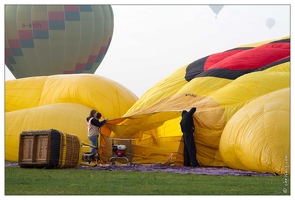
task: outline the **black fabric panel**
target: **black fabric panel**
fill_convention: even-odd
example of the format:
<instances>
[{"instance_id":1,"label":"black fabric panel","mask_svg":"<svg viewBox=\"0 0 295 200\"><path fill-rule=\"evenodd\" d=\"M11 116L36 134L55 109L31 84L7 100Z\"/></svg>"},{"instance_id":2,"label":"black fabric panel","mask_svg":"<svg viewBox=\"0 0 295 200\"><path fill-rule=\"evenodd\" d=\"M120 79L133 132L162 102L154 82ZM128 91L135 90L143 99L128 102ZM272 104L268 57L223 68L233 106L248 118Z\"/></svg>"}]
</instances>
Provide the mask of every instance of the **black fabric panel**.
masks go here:
<instances>
[{"instance_id":1,"label":"black fabric panel","mask_svg":"<svg viewBox=\"0 0 295 200\"><path fill-rule=\"evenodd\" d=\"M250 73L254 71L254 69L252 70L230 70L222 68L214 68L216 69L212 69L205 71L202 73L196 76L195 78L200 77L209 77L209 76L213 77L224 78L228 79L233 80L245 74Z\"/></svg>"},{"instance_id":2,"label":"black fabric panel","mask_svg":"<svg viewBox=\"0 0 295 200\"><path fill-rule=\"evenodd\" d=\"M239 48L235 48L228 50L225 51L223 52L227 52L235 50L247 50L255 48L253 47L237 47Z\"/></svg>"},{"instance_id":3,"label":"black fabric panel","mask_svg":"<svg viewBox=\"0 0 295 200\"><path fill-rule=\"evenodd\" d=\"M207 57L204 57L193 62L187 66L186 71L185 79L189 82L191 80L204 71L204 69L205 63L209 56L205 56Z\"/></svg>"},{"instance_id":4,"label":"black fabric panel","mask_svg":"<svg viewBox=\"0 0 295 200\"><path fill-rule=\"evenodd\" d=\"M256 71L262 71L267 69L278 65L281 64L288 62L290 62L290 57L286 58L285 58L269 64L260 68L255 70Z\"/></svg>"},{"instance_id":5,"label":"black fabric panel","mask_svg":"<svg viewBox=\"0 0 295 200\"><path fill-rule=\"evenodd\" d=\"M186 71L185 80L188 81L188 82L197 77L202 77L206 75L202 74L206 72L204 70L205 64L206 62L209 57L213 55L209 55L209 56L204 57L193 62L187 66ZM246 50L254 48L252 47L240 47L242 48L237 48L226 51L225 52L236 50ZM214 76L210 70L207 70L210 75L210 76ZM226 78L222 76L221 76L222 78ZM215 76L215 77L219 77L220 76ZM213 68L212 70L214 70Z\"/></svg>"},{"instance_id":6,"label":"black fabric panel","mask_svg":"<svg viewBox=\"0 0 295 200\"><path fill-rule=\"evenodd\" d=\"M270 44L275 43L290 43L290 38L286 39L278 40L268 43Z\"/></svg>"},{"instance_id":7,"label":"black fabric panel","mask_svg":"<svg viewBox=\"0 0 295 200\"><path fill-rule=\"evenodd\" d=\"M202 58L197 60L193 62L187 66L186 71L185 80L189 82L190 81L195 78L200 77L204 77L208 76L215 77L224 78L228 79L233 80L245 74L250 73L256 71L261 71L272 67L285 62L289 62L290 58L283 59L269 64L258 69L242 70L230 70L222 68L209 69L209 70L204 71L204 69L206 62L210 56L214 56L214 54ZM278 43L290 43L290 38L286 39L285 39L274 41L267 44ZM241 47L239 48L234 48L224 52L227 52L235 50L247 50L255 48L256 47Z\"/></svg>"}]
</instances>

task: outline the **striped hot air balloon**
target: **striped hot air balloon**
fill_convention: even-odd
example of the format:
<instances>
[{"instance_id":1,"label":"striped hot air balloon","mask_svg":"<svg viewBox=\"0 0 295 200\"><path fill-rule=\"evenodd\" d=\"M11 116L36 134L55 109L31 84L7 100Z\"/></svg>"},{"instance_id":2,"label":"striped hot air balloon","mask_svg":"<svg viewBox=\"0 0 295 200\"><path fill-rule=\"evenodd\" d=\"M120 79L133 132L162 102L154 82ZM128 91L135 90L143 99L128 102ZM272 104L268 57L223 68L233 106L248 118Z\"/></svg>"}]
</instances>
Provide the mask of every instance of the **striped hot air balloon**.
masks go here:
<instances>
[{"instance_id":1,"label":"striped hot air balloon","mask_svg":"<svg viewBox=\"0 0 295 200\"><path fill-rule=\"evenodd\" d=\"M5 64L14 76L18 78L46 75L82 73L94 73L102 61L107 52L109 46L111 42L113 31L113 12L111 6L107 5L5 5Z\"/></svg>"}]
</instances>

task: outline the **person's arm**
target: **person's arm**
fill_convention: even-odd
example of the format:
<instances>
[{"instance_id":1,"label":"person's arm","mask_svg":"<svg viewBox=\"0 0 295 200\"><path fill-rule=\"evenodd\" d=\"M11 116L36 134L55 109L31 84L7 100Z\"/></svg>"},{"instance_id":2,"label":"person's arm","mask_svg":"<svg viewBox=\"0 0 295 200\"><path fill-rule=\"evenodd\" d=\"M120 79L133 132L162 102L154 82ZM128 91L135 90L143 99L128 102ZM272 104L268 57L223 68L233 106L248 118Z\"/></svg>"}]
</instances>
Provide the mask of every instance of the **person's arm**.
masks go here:
<instances>
[{"instance_id":1,"label":"person's arm","mask_svg":"<svg viewBox=\"0 0 295 200\"><path fill-rule=\"evenodd\" d=\"M91 124L95 126L101 127L102 126L106 123L107 120L100 121L94 118L91 120Z\"/></svg>"},{"instance_id":2,"label":"person's arm","mask_svg":"<svg viewBox=\"0 0 295 200\"><path fill-rule=\"evenodd\" d=\"M195 112L196 110L196 107L193 107L193 109L192 107L188 113L191 117Z\"/></svg>"}]
</instances>

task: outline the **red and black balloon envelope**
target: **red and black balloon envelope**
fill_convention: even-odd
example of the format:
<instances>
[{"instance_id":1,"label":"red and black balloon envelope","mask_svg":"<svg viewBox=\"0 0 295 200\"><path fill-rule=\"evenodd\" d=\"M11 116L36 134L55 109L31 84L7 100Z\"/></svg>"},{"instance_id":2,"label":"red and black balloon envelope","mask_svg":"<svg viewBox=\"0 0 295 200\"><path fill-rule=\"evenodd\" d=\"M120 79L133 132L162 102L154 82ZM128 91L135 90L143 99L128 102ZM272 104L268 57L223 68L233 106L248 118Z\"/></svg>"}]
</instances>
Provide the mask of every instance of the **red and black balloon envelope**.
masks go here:
<instances>
[{"instance_id":1,"label":"red and black balloon envelope","mask_svg":"<svg viewBox=\"0 0 295 200\"><path fill-rule=\"evenodd\" d=\"M17 160L18 141L21 131L54 128L67 133L78 135L82 142L87 142L87 129L85 119L92 108L97 109L106 117L110 119L101 130L102 134L107 137L133 138L134 150L133 163L162 163L179 166L183 165L183 150L182 133L180 128L181 112L196 106L196 111L193 116L195 125L194 140L197 150L196 158L201 166L231 167L236 169L283 174L290 173L290 36L283 38L244 45L222 52L206 56L183 66L167 77L156 84L138 99L130 90L106 78L95 75L60 75L37 77L32 77L7 81L5 85L5 160ZM111 148L103 148L103 155L108 155Z\"/></svg>"},{"instance_id":2,"label":"red and black balloon envelope","mask_svg":"<svg viewBox=\"0 0 295 200\"><path fill-rule=\"evenodd\" d=\"M112 38L114 22L112 8L108 5L5 5L5 64L11 72L16 78L20 78L36 76L43 76L59 74L67 74L94 73L102 61L106 54Z\"/></svg>"},{"instance_id":3,"label":"red and black balloon envelope","mask_svg":"<svg viewBox=\"0 0 295 200\"><path fill-rule=\"evenodd\" d=\"M134 162L151 163L164 162L176 165L183 165L183 150L182 133L180 128L181 112L196 106L197 110L194 114L194 121L195 127L194 138L197 150L197 158L201 166L226 166L238 169L284 174L289 172L288 166L290 161L290 36L279 39L259 42L241 46L222 52L206 56L184 66L149 89L128 111L122 118L111 121L106 125L113 131L113 137L135 138L135 153Z\"/></svg>"}]
</instances>

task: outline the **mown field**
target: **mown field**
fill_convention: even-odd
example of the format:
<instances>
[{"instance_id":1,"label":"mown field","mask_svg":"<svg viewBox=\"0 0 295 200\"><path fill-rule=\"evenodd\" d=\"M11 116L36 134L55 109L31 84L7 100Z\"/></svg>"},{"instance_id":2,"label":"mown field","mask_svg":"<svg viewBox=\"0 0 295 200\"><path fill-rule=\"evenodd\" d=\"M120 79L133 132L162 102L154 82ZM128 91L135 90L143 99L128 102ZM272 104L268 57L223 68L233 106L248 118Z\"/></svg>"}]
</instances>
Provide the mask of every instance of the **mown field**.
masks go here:
<instances>
[{"instance_id":1,"label":"mown field","mask_svg":"<svg viewBox=\"0 0 295 200\"><path fill-rule=\"evenodd\" d=\"M84 170L74 169L45 169L23 168L15 167L5 167L5 195L290 195L290 177L280 176L233 176L229 175L223 176L201 175L193 174L181 174L157 172L119 171Z\"/></svg>"}]
</instances>

